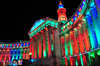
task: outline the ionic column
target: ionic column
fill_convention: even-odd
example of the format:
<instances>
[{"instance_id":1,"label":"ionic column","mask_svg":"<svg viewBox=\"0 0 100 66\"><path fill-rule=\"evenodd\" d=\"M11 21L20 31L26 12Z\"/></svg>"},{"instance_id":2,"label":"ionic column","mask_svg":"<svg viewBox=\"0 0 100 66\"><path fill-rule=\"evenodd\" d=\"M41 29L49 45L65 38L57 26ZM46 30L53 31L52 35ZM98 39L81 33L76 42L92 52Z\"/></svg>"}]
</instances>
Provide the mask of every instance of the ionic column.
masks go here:
<instances>
[{"instance_id":1,"label":"ionic column","mask_svg":"<svg viewBox=\"0 0 100 66\"><path fill-rule=\"evenodd\" d=\"M65 46L63 46L65 42L63 35L60 39L61 41L61 50L62 54L61 52L62 56L63 58L64 56L64 51L63 47Z\"/></svg>"},{"instance_id":2,"label":"ionic column","mask_svg":"<svg viewBox=\"0 0 100 66\"><path fill-rule=\"evenodd\" d=\"M36 36L36 40L35 49L35 59L37 59L37 54L38 50L37 52L38 46L38 36Z\"/></svg>"},{"instance_id":3,"label":"ionic column","mask_svg":"<svg viewBox=\"0 0 100 66\"><path fill-rule=\"evenodd\" d=\"M88 36L86 33L86 27L84 21L82 24L83 35L85 43L86 50L89 51L90 49L90 45L89 41Z\"/></svg>"},{"instance_id":4,"label":"ionic column","mask_svg":"<svg viewBox=\"0 0 100 66\"><path fill-rule=\"evenodd\" d=\"M100 25L97 23L100 23L100 22L97 21L97 17L96 8L94 7L92 8L91 8L90 12L92 17L93 27L94 25L94 30L96 35L97 41L99 45L100 48L100 36L99 38L100 34Z\"/></svg>"},{"instance_id":5,"label":"ionic column","mask_svg":"<svg viewBox=\"0 0 100 66\"><path fill-rule=\"evenodd\" d=\"M34 39L35 39L34 37L32 42L33 42L32 46L33 44L32 49L32 58L34 58Z\"/></svg>"},{"instance_id":6,"label":"ionic column","mask_svg":"<svg viewBox=\"0 0 100 66\"><path fill-rule=\"evenodd\" d=\"M41 41L42 33L39 33L39 57L37 58L41 59L42 56L42 52L41 43L42 45Z\"/></svg>"},{"instance_id":7,"label":"ionic column","mask_svg":"<svg viewBox=\"0 0 100 66\"><path fill-rule=\"evenodd\" d=\"M91 47L92 50L96 48L96 44L97 44L95 37L94 32L92 28L93 25L91 21L91 19L92 21L91 16L86 16L86 20L88 27L88 31L90 39L91 45L92 49Z\"/></svg>"},{"instance_id":8,"label":"ionic column","mask_svg":"<svg viewBox=\"0 0 100 66\"><path fill-rule=\"evenodd\" d=\"M74 33L73 43L74 41L75 52L76 56L79 52L79 49L77 41L76 33L77 29L75 27L74 31L73 35Z\"/></svg>"},{"instance_id":9,"label":"ionic column","mask_svg":"<svg viewBox=\"0 0 100 66\"><path fill-rule=\"evenodd\" d=\"M96 7L98 13L99 19L100 21L100 0L94 0Z\"/></svg>"},{"instance_id":10,"label":"ionic column","mask_svg":"<svg viewBox=\"0 0 100 66\"><path fill-rule=\"evenodd\" d=\"M79 24L78 28L78 32L79 44L81 53L84 53L85 49L84 50L83 38L81 34L81 28L80 30L81 24Z\"/></svg>"},{"instance_id":11,"label":"ionic column","mask_svg":"<svg viewBox=\"0 0 100 66\"><path fill-rule=\"evenodd\" d=\"M68 57L68 46L69 44L68 45L69 39L68 40L69 36L67 35L65 35L65 56Z\"/></svg>"},{"instance_id":12,"label":"ionic column","mask_svg":"<svg viewBox=\"0 0 100 66\"><path fill-rule=\"evenodd\" d=\"M25 59L25 49L23 49L23 59Z\"/></svg>"},{"instance_id":13,"label":"ionic column","mask_svg":"<svg viewBox=\"0 0 100 66\"><path fill-rule=\"evenodd\" d=\"M70 41L69 41L70 53L71 57L74 53L73 48L73 38L72 40L73 35L72 30L69 34L69 37Z\"/></svg>"},{"instance_id":14,"label":"ionic column","mask_svg":"<svg viewBox=\"0 0 100 66\"><path fill-rule=\"evenodd\" d=\"M52 55L51 50L51 27L49 25L48 30L48 57L50 57Z\"/></svg>"},{"instance_id":15,"label":"ionic column","mask_svg":"<svg viewBox=\"0 0 100 66\"><path fill-rule=\"evenodd\" d=\"M30 41L30 54L32 51L32 47L31 49L32 45L31 47L33 38L31 36Z\"/></svg>"},{"instance_id":16,"label":"ionic column","mask_svg":"<svg viewBox=\"0 0 100 66\"><path fill-rule=\"evenodd\" d=\"M46 58L46 30L44 28L43 33L43 58Z\"/></svg>"}]
</instances>

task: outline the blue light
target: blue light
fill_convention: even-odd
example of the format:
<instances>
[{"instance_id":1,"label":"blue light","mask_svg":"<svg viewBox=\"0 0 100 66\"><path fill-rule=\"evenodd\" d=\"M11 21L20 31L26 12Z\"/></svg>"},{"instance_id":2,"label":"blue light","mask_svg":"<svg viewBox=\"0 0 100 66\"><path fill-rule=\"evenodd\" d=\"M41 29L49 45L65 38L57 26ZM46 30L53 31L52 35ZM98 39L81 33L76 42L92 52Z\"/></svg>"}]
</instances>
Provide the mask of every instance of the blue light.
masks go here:
<instances>
[{"instance_id":1,"label":"blue light","mask_svg":"<svg viewBox=\"0 0 100 66\"><path fill-rule=\"evenodd\" d=\"M16 45L19 46L19 44Z\"/></svg>"},{"instance_id":2,"label":"blue light","mask_svg":"<svg viewBox=\"0 0 100 66\"><path fill-rule=\"evenodd\" d=\"M15 44L14 45L15 47Z\"/></svg>"},{"instance_id":3,"label":"blue light","mask_svg":"<svg viewBox=\"0 0 100 66\"><path fill-rule=\"evenodd\" d=\"M89 10L86 14L86 16L90 16L91 15Z\"/></svg>"},{"instance_id":4,"label":"blue light","mask_svg":"<svg viewBox=\"0 0 100 66\"><path fill-rule=\"evenodd\" d=\"M31 59L31 62L38 61L36 60L35 60Z\"/></svg>"},{"instance_id":5,"label":"blue light","mask_svg":"<svg viewBox=\"0 0 100 66\"><path fill-rule=\"evenodd\" d=\"M65 7L62 5L57 6L60 8L58 9L63 8Z\"/></svg>"}]
</instances>

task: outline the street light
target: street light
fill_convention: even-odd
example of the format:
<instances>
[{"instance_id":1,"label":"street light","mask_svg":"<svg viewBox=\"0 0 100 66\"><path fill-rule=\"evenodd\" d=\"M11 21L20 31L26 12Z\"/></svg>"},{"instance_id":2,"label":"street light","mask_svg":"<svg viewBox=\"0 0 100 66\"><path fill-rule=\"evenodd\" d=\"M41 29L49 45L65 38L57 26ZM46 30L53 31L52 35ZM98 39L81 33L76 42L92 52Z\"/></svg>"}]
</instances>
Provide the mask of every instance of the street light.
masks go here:
<instances>
[{"instance_id":1,"label":"street light","mask_svg":"<svg viewBox=\"0 0 100 66\"><path fill-rule=\"evenodd\" d=\"M31 59L32 53L30 51L29 56L30 54L30 61Z\"/></svg>"}]
</instances>

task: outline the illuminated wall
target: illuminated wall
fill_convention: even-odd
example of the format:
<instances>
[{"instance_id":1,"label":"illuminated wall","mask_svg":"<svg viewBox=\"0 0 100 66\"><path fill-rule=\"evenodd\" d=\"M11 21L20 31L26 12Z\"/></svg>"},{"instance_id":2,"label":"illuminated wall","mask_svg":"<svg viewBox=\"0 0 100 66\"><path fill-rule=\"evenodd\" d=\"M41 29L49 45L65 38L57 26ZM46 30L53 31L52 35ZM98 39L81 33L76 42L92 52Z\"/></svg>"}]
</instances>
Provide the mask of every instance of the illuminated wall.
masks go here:
<instances>
[{"instance_id":1,"label":"illuminated wall","mask_svg":"<svg viewBox=\"0 0 100 66\"><path fill-rule=\"evenodd\" d=\"M0 43L0 63L2 60L2 62L6 61L5 62L9 61L7 62L12 62L13 60L24 59L29 59L29 50L30 42L21 42L17 43L19 42L12 44L14 43L2 43L4 42Z\"/></svg>"}]
</instances>

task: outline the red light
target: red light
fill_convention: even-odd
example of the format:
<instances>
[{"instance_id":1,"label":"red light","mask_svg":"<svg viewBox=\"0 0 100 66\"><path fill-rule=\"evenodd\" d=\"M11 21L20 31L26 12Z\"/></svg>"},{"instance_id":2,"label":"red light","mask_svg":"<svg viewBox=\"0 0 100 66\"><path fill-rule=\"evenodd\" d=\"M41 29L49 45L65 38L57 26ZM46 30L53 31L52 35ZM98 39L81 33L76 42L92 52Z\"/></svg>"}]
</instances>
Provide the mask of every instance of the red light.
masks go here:
<instances>
[{"instance_id":1,"label":"red light","mask_svg":"<svg viewBox=\"0 0 100 66\"><path fill-rule=\"evenodd\" d=\"M43 34L43 31L39 31L42 32Z\"/></svg>"},{"instance_id":2,"label":"red light","mask_svg":"<svg viewBox=\"0 0 100 66\"><path fill-rule=\"evenodd\" d=\"M79 13L81 10L81 8L79 8Z\"/></svg>"},{"instance_id":3,"label":"red light","mask_svg":"<svg viewBox=\"0 0 100 66\"><path fill-rule=\"evenodd\" d=\"M64 44L65 43L64 38L65 37L61 37L61 44Z\"/></svg>"},{"instance_id":4,"label":"red light","mask_svg":"<svg viewBox=\"0 0 100 66\"><path fill-rule=\"evenodd\" d=\"M45 29L47 30L49 28L46 27Z\"/></svg>"}]
</instances>

